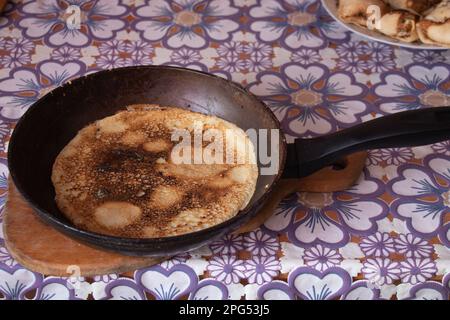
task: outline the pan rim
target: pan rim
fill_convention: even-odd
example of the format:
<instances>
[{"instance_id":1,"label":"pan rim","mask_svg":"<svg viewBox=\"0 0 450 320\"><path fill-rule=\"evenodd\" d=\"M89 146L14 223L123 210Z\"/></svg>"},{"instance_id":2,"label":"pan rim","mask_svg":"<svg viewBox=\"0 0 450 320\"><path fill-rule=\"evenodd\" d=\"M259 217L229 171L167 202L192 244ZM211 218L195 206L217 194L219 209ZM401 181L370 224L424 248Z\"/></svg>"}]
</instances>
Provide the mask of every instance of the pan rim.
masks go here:
<instances>
[{"instance_id":1,"label":"pan rim","mask_svg":"<svg viewBox=\"0 0 450 320\"><path fill-rule=\"evenodd\" d=\"M111 244L122 244L148 246L156 244L162 244L186 240L193 238L203 238L215 232L219 232L227 227L231 226L250 213L254 209L262 205L267 199L281 178L286 163L287 145L286 139L279 121L274 114L266 104L247 89L241 85L232 81L210 73L186 68L171 66L149 65L142 65L140 66L130 66L103 70L86 74L72 80L68 81L49 92L32 104L17 122L10 137L7 153L7 157L9 173L15 186L21 195L31 206L42 220L48 220L45 222L50 222L56 227L76 237L82 237L82 240L89 239L96 242L90 242L90 243L101 246L97 241L107 241ZM276 125L280 133L280 164L279 169L272 182L261 197L260 197L250 206L238 212L235 216L220 223L207 228L191 232L173 236L153 238L135 238L112 236L81 229L77 227L68 221L67 223L55 216L35 202L32 195L25 191L16 174L14 163L15 158L14 149L18 149L16 141L17 132L36 108L51 95L58 91L62 91L73 84L83 80L88 77L93 77L112 72L119 72L133 69L140 70L144 69L157 70L159 69L190 73L208 77L220 81L229 85L249 96L260 104ZM241 223L233 227L236 229L244 223ZM257 177L260 178L260 171Z\"/></svg>"}]
</instances>

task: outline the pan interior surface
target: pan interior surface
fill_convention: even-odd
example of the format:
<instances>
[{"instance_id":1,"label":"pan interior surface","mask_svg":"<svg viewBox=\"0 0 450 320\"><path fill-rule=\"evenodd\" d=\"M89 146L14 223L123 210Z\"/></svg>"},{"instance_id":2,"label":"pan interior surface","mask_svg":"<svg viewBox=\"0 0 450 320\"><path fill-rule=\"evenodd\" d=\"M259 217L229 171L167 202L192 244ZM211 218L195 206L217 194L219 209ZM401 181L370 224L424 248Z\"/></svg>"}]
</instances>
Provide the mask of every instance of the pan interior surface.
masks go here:
<instances>
[{"instance_id":1,"label":"pan interior surface","mask_svg":"<svg viewBox=\"0 0 450 320\"><path fill-rule=\"evenodd\" d=\"M244 130L251 129L279 129L279 124L268 108L252 95L236 85L221 78L192 70L169 67L142 66L123 68L98 72L72 81L46 95L33 105L19 121L13 133L8 152L10 171L17 188L38 212L41 217L72 235L92 242L96 239L115 242L107 246L114 250L114 245L130 245L143 244L164 242L164 238L148 239L116 238L87 232L74 228L57 208L55 201L55 192L50 178L54 160L67 143L85 126L97 120L114 114L129 105L138 104L158 104L164 106L174 106L218 117L233 123ZM254 210L277 179L279 174L259 175L255 192L247 207L229 224L213 227L209 235L207 230L202 230L198 236L203 237L223 232L234 223L234 227L238 227L240 216ZM279 146L279 168L282 169L284 162L285 144L281 133L278 141L272 142ZM191 237L191 242L200 242L200 238Z\"/></svg>"}]
</instances>

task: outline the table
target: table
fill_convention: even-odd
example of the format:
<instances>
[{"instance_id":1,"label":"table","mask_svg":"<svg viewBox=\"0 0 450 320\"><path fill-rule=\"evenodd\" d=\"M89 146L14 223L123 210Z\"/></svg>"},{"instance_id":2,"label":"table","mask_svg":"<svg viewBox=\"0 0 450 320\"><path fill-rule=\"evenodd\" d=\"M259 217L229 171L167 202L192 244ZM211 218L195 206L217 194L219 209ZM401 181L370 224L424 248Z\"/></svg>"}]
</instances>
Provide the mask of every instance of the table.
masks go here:
<instances>
[{"instance_id":1,"label":"table","mask_svg":"<svg viewBox=\"0 0 450 320\"><path fill-rule=\"evenodd\" d=\"M6 153L9 136L15 123L31 104L44 94L68 80L102 69L144 64L174 65L210 72L242 84L268 104L280 120L288 139L323 135L380 116L404 110L450 104L450 51L413 51L369 41L344 30L325 13L318 0L246 0L178 1L102 0L82 4L68 11L63 1L42 0L8 4L0 21L0 149L0 205L4 205L8 195ZM285 199L264 226L243 236L228 236L192 253L177 256L156 266L123 275L102 275L87 280L49 277L24 269L9 256L0 233L0 297L11 299L104 299L115 298L138 299L212 299L449 299L450 280L450 142L444 142L424 147L375 150L370 152L367 167L355 186L342 192L321 194L297 193Z\"/></svg>"}]
</instances>

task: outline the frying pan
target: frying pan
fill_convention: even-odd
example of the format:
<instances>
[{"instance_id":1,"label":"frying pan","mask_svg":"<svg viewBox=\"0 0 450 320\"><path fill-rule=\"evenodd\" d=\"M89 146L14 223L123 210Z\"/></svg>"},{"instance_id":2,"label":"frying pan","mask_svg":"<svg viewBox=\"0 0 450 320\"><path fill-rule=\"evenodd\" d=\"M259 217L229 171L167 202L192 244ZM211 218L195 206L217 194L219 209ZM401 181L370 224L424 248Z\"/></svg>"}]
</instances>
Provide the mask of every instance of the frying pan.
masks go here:
<instances>
[{"instance_id":1,"label":"frying pan","mask_svg":"<svg viewBox=\"0 0 450 320\"><path fill-rule=\"evenodd\" d=\"M292 144L288 144L280 130L279 141L268 141L278 146L279 160L279 171L272 175L259 175L255 192L247 207L229 220L206 229L178 236L146 239L126 238L104 235L79 229L68 221L57 208L54 198L55 192L50 178L53 162L61 150L76 134L81 128L94 121L113 114L131 104L148 103L176 106L219 117L229 121L244 129L280 129L280 124L268 107L254 96L238 85L213 75L186 69L163 66L137 66L102 71L76 79L52 91L33 104L18 122L9 143L8 158L10 173L18 190L43 220L69 236L94 246L130 255L152 256L171 255L197 248L238 228L255 216L281 178L296 178L306 176L353 152L375 148L413 146L422 145L450 139L450 108L445 107L406 112L380 118L333 134L312 139L298 139Z\"/></svg>"}]
</instances>

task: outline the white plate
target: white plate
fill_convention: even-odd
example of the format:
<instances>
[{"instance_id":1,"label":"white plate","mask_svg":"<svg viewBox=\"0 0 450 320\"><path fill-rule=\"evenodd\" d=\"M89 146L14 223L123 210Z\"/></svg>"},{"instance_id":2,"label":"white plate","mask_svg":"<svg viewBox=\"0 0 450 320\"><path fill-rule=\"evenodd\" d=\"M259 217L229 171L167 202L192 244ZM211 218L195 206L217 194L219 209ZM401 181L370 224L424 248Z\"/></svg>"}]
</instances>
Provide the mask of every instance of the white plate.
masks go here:
<instances>
[{"instance_id":1,"label":"white plate","mask_svg":"<svg viewBox=\"0 0 450 320\"><path fill-rule=\"evenodd\" d=\"M349 30L369 39L392 45L399 46L412 49L433 50L447 50L446 48L425 44L419 42L413 43L403 42L381 34L375 31L352 24L347 23L341 20L338 13L338 9L337 0L322 0L322 4L323 6L333 18L346 28Z\"/></svg>"}]
</instances>

